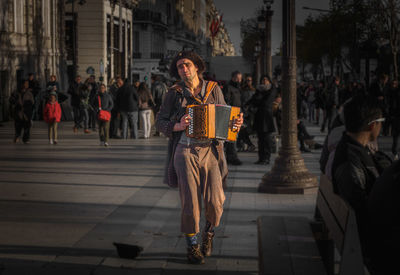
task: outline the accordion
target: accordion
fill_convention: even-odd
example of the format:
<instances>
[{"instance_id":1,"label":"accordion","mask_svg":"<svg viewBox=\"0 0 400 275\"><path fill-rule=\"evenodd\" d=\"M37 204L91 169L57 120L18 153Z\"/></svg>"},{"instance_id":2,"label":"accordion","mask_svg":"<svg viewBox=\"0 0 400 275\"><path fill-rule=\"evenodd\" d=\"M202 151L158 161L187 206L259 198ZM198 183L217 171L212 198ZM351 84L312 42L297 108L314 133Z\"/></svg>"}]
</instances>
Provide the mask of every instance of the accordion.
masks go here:
<instances>
[{"instance_id":1,"label":"accordion","mask_svg":"<svg viewBox=\"0 0 400 275\"><path fill-rule=\"evenodd\" d=\"M234 120L239 117L240 112L240 108L227 105L215 104L204 104L200 105L188 105L186 108L186 112L192 118L189 125L186 129L186 135L191 138L204 139L220 139L230 141L236 141L238 132L238 128L233 126Z\"/></svg>"}]
</instances>

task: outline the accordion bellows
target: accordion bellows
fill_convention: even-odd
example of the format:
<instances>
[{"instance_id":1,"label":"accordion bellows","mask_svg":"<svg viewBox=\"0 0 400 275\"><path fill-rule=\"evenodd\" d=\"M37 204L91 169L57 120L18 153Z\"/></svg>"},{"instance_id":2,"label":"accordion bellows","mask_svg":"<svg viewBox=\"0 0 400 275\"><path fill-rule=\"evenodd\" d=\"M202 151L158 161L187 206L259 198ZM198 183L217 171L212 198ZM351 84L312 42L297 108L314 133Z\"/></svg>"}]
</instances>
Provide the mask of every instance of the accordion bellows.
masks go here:
<instances>
[{"instance_id":1,"label":"accordion bellows","mask_svg":"<svg viewBox=\"0 0 400 275\"><path fill-rule=\"evenodd\" d=\"M186 135L191 138L204 139L218 139L232 141L236 141L238 132L237 128L233 126L234 120L239 117L240 112L240 108L227 105L215 104L203 104L199 105L188 105L186 108L186 112L192 118L189 125L186 130Z\"/></svg>"}]
</instances>

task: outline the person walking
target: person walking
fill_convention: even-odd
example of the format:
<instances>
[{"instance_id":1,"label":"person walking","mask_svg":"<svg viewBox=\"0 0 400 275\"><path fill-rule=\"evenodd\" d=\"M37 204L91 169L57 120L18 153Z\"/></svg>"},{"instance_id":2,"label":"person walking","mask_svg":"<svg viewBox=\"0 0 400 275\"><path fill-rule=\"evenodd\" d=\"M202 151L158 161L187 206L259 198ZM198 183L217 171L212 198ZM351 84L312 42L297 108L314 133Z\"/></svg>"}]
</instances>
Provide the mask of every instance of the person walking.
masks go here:
<instances>
[{"instance_id":1,"label":"person walking","mask_svg":"<svg viewBox=\"0 0 400 275\"><path fill-rule=\"evenodd\" d=\"M158 75L152 77L151 93L155 104L153 108L154 114L156 115L159 111L163 99L168 89L167 88L166 84L162 81L162 77ZM155 136L159 136L160 134L156 129Z\"/></svg>"},{"instance_id":2,"label":"person walking","mask_svg":"<svg viewBox=\"0 0 400 275\"><path fill-rule=\"evenodd\" d=\"M84 132L84 133L89 134L90 132L88 128L89 128L89 107L90 109L89 103L90 93L89 89L87 85L84 84L79 87L79 112L81 116L83 124Z\"/></svg>"},{"instance_id":3,"label":"person walking","mask_svg":"<svg viewBox=\"0 0 400 275\"><path fill-rule=\"evenodd\" d=\"M105 146L105 147L109 146L109 132L111 116L111 112L114 106L113 99L111 95L105 91L108 89L106 88L105 84L101 84L99 88L99 92L96 99L93 103L94 109L97 115L99 128L99 132L100 146ZM102 111L110 112L109 119L100 119L99 114Z\"/></svg>"},{"instance_id":4,"label":"person walking","mask_svg":"<svg viewBox=\"0 0 400 275\"><path fill-rule=\"evenodd\" d=\"M217 140L208 140L189 138L185 131L192 118L186 113L186 106L192 104L225 104L224 96L216 82L208 81L201 78L206 65L199 55L192 51L181 51L173 60L170 67L170 76L180 79L178 83L171 87L166 95L156 119L156 128L169 138L167 159L164 182L173 187L178 187L181 201L181 230L185 235L187 246L187 259L190 264L204 264L204 256L211 256L213 244L214 230L220 223L225 197L223 189L224 182L227 177L227 164L224 156L223 143ZM200 229L200 216L202 205L204 201L206 223L203 232L201 246L198 240ZM243 122L243 113L233 123L239 130Z\"/></svg>"},{"instance_id":5,"label":"person walking","mask_svg":"<svg viewBox=\"0 0 400 275\"><path fill-rule=\"evenodd\" d=\"M49 144L57 144L58 142L58 136L57 132L58 124L61 120L61 114L62 116L60 104L58 102L57 98L57 94L55 91L51 91L49 95L49 99L44 109L43 114L44 121L48 124L48 132Z\"/></svg>"},{"instance_id":6,"label":"person walking","mask_svg":"<svg viewBox=\"0 0 400 275\"><path fill-rule=\"evenodd\" d=\"M82 117L80 105L80 94L79 94L81 87L84 83L81 83L81 76L77 75L73 83L71 83L69 87L68 92L71 96L71 106L73 109L74 122L74 126L73 129L74 133L77 133L78 129L81 128Z\"/></svg>"},{"instance_id":7,"label":"person walking","mask_svg":"<svg viewBox=\"0 0 400 275\"><path fill-rule=\"evenodd\" d=\"M228 105L237 107L241 107L241 89L240 91L242 80L242 74L238 71L234 71L231 75L231 79L228 84L224 87L223 92L225 100ZM226 142L225 144L226 152L226 156L228 164L235 165L240 165L243 163L239 159L237 153L236 142Z\"/></svg>"},{"instance_id":8,"label":"person walking","mask_svg":"<svg viewBox=\"0 0 400 275\"><path fill-rule=\"evenodd\" d=\"M122 138L127 139L128 137L128 120L131 127L131 133L130 137L136 139L138 138L138 125L137 127L138 119L138 96L136 91L133 86L131 86L127 83L125 83L121 77L117 77L117 84L119 88L117 94L117 104L120 114L122 118Z\"/></svg>"},{"instance_id":9,"label":"person walking","mask_svg":"<svg viewBox=\"0 0 400 275\"><path fill-rule=\"evenodd\" d=\"M156 105L155 104L153 100L153 98L145 82L143 82L139 85L138 89L139 107L139 115L141 119L143 127L144 138L146 139L150 138L151 130L151 117L152 107Z\"/></svg>"},{"instance_id":10,"label":"person walking","mask_svg":"<svg viewBox=\"0 0 400 275\"><path fill-rule=\"evenodd\" d=\"M260 85L257 87L255 95L251 99L249 104L255 111L255 119L254 123L257 134L258 140L258 160L254 163L263 165L269 164L272 150L272 139L271 134L275 131L275 127L273 119L273 108L274 102L276 98L277 93L276 89L272 84L270 79L268 75L262 77L260 81Z\"/></svg>"},{"instance_id":11,"label":"person walking","mask_svg":"<svg viewBox=\"0 0 400 275\"><path fill-rule=\"evenodd\" d=\"M241 90L241 109L244 114L244 122L238 135L237 145L238 151L247 151L251 152L255 150L255 147L250 138L250 132L251 134L254 119L254 115L249 108L248 104L250 100L255 93L255 88L253 85L253 80L251 76L247 76L245 79L245 82ZM247 145L246 150L243 146Z\"/></svg>"},{"instance_id":12,"label":"person walking","mask_svg":"<svg viewBox=\"0 0 400 275\"><path fill-rule=\"evenodd\" d=\"M22 141L26 144L30 144L30 132L32 124L31 119L34 106L34 98L29 87L29 81L27 80L22 83L22 88L12 94L9 100L12 107L13 105L14 116L15 134L14 139L14 143L17 143L19 140L23 129L23 134Z\"/></svg>"}]
</instances>

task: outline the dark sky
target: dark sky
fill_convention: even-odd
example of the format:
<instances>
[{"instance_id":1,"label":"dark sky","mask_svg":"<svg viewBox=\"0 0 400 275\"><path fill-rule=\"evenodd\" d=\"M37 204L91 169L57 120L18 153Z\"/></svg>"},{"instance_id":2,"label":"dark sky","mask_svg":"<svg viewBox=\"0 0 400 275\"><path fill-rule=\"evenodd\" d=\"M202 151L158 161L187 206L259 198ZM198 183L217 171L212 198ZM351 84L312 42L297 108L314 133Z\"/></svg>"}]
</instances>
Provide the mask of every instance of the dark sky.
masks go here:
<instances>
[{"instance_id":1,"label":"dark sky","mask_svg":"<svg viewBox=\"0 0 400 275\"><path fill-rule=\"evenodd\" d=\"M241 55L240 46L241 41L240 32L240 22L241 18L245 19L256 16L256 9L263 6L263 0L213 0L217 8L223 15L223 20L229 32L231 39L234 44L237 55ZM272 6L272 10L274 10L274 14L272 20L272 52L275 53L281 42L282 38L282 0L275 0ZM309 14L316 15L320 13L315 11L305 10L301 7L305 6L313 8L325 9L329 9L329 0L296 0L296 22L301 25Z\"/></svg>"}]
</instances>

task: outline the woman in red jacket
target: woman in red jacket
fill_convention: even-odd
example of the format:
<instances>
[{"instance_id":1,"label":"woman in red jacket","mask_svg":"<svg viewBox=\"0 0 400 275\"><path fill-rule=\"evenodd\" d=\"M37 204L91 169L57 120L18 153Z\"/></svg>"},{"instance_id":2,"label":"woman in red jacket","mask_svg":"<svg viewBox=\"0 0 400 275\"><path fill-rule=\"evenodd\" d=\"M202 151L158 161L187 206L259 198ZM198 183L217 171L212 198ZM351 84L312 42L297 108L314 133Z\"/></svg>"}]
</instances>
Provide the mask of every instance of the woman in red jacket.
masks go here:
<instances>
[{"instance_id":1,"label":"woman in red jacket","mask_svg":"<svg viewBox=\"0 0 400 275\"><path fill-rule=\"evenodd\" d=\"M57 100L57 95L55 92L51 92L49 96L49 99L44 109L44 113L43 116L46 123L48 123L48 129L49 143L52 144L57 144L57 126L61 119L61 108Z\"/></svg>"}]
</instances>

